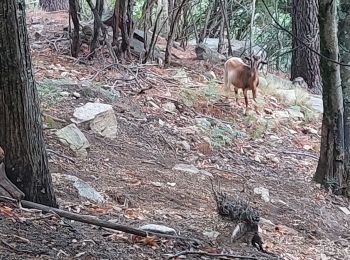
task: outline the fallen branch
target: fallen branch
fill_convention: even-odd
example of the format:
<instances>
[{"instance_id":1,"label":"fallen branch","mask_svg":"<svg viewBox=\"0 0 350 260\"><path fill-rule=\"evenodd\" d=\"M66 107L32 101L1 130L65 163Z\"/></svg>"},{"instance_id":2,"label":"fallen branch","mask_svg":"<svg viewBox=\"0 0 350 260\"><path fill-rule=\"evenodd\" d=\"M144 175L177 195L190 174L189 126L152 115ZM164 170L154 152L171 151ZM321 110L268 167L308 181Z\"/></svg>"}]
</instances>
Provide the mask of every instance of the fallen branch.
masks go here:
<instances>
[{"instance_id":1,"label":"fallen branch","mask_svg":"<svg viewBox=\"0 0 350 260\"><path fill-rule=\"evenodd\" d=\"M208 253L204 251L183 251L171 256L170 256L166 259L174 259L180 256L189 255L199 255L213 257L222 257L229 258L246 259L253 259L257 260L258 258L255 257L243 256L228 254L220 254Z\"/></svg>"},{"instance_id":2,"label":"fallen branch","mask_svg":"<svg viewBox=\"0 0 350 260\"><path fill-rule=\"evenodd\" d=\"M303 156L307 156L312 158L316 160L320 159L318 158L320 157L311 154L299 152L286 151L282 151L282 153L287 154L299 155Z\"/></svg>"},{"instance_id":3,"label":"fallen branch","mask_svg":"<svg viewBox=\"0 0 350 260\"><path fill-rule=\"evenodd\" d=\"M72 162L73 163L75 163L75 160L72 158L64 154L62 154L58 152L51 149L46 149L48 153L51 153L58 156L66 159Z\"/></svg>"},{"instance_id":4,"label":"fallen branch","mask_svg":"<svg viewBox=\"0 0 350 260\"><path fill-rule=\"evenodd\" d=\"M111 229L120 231L138 236L145 237L152 235L163 238L167 238L193 241L199 243L197 239L185 237L159 233L146 231L139 229L107 221L98 218L94 216L88 215L83 215L74 213L59 209L43 205L28 201L22 199L21 204L28 208L32 208L42 210L43 212L54 213L62 217L81 222Z\"/></svg>"}]
</instances>

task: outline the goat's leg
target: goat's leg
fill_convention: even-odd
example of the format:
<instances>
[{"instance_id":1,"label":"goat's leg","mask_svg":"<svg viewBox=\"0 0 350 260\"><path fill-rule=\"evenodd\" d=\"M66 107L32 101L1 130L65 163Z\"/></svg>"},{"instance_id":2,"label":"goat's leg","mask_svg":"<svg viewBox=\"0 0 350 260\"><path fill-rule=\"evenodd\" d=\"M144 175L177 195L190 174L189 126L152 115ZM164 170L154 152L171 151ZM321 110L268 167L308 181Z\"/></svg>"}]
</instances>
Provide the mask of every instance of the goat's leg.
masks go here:
<instances>
[{"instance_id":1,"label":"goat's leg","mask_svg":"<svg viewBox=\"0 0 350 260\"><path fill-rule=\"evenodd\" d=\"M236 99L236 103L239 104L239 99L238 92L238 88L235 87L234 90Z\"/></svg>"},{"instance_id":2,"label":"goat's leg","mask_svg":"<svg viewBox=\"0 0 350 260\"><path fill-rule=\"evenodd\" d=\"M254 105L255 111L259 116L260 112L258 110L257 102L256 99L256 95L257 89L255 88L252 89L253 99L255 104Z\"/></svg>"},{"instance_id":3,"label":"goat's leg","mask_svg":"<svg viewBox=\"0 0 350 260\"><path fill-rule=\"evenodd\" d=\"M244 89L243 91L245 102L245 109L244 114L246 115L247 114L248 106L248 100L247 89Z\"/></svg>"}]
</instances>

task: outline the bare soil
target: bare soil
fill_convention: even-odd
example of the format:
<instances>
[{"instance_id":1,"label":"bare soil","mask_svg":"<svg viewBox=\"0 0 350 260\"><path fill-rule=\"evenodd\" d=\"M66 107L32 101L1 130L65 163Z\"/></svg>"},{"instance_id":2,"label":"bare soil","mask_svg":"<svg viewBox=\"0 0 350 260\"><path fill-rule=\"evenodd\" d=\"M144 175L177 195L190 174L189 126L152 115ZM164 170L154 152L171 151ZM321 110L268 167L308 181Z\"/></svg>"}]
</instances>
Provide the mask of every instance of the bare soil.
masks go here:
<instances>
[{"instance_id":1,"label":"bare soil","mask_svg":"<svg viewBox=\"0 0 350 260\"><path fill-rule=\"evenodd\" d=\"M73 84L61 86L61 90L76 91L83 95L79 98L46 95L42 101L42 112L61 119L54 127L58 129L68 124L75 108L90 101L98 101L114 105L118 121L119 131L116 139L111 140L97 136L87 129L82 129L91 145L87 159L76 158L74 163L62 157L50 154L50 167L60 208L76 212L95 215L105 219L136 227L149 223L158 223L174 228L181 235L200 239L202 243L197 245L189 241L141 239L130 235L60 218L53 214L43 215L39 212L27 212L5 203L0 203L0 259L165 259L167 254L174 254L183 250L204 250L208 252L255 256L259 259L274 259L244 242L230 243L230 236L234 225L218 216L209 178L203 173L193 174L172 170L176 163L190 164L208 172L220 180L222 191L245 200L260 211L262 235L265 248L284 259L350 259L350 237L349 228L350 218L338 208L350 206L349 200L332 195L311 181L317 165L317 160L304 154L318 155L320 136L304 131L308 126L320 130L320 121L312 124L289 120L267 130L257 137L257 115L243 116L242 107L219 99L213 103L198 102L190 108L180 105L174 113L167 113L161 106L168 101L179 100L180 80L173 77L177 69L182 68L194 82L205 83L204 73L210 69L221 79L221 67L197 61L191 48L185 52L175 49L175 54L183 59L174 61L175 66L168 70L161 69L156 66L145 66L140 69L139 75L142 85L153 84L151 89L140 93L134 90L139 88L134 80L127 80L117 88L126 95L113 100L98 92L88 93L80 83L95 76L95 80L105 84L114 82L121 77L132 77L128 71L115 68L103 70L108 63L108 51L101 49L95 60L77 60L69 57L69 42L63 39L63 27L67 25L68 15L62 12L46 13L39 11L30 11L27 16L35 79L40 82L44 79L68 79ZM200 133L194 132L195 118L202 114L215 124L219 121L233 121L238 130L244 130L248 135L236 138L231 144L213 147L208 146ZM89 183L109 199L103 204L96 204L80 197L74 187L61 178L62 174L74 175ZM69 148L59 143L52 129L45 129L47 148L74 158ZM269 190L270 201L266 202L252 190L261 186ZM272 109L285 106L264 95L265 104ZM206 237L203 231L216 231L221 234L216 239ZM35 40L35 20L44 28ZM180 141L186 141L191 147L190 151L185 150ZM197 255L187 259L200 259ZM296 152L291 155L284 152ZM269 116L263 113L260 117Z\"/></svg>"}]
</instances>

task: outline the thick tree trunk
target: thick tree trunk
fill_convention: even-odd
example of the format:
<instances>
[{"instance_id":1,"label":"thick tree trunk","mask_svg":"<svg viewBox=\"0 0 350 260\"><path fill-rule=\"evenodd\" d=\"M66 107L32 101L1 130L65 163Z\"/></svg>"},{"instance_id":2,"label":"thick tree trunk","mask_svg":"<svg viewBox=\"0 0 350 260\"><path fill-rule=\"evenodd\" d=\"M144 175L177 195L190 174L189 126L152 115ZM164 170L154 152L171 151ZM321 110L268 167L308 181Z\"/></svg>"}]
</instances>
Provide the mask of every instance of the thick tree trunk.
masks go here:
<instances>
[{"instance_id":1,"label":"thick tree trunk","mask_svg":"<svg viewBox=\"0 0 350 260\"><path fill-rule=\"evenodd\" d=\"M39 0L39 4L41 8L46 11L51 11L68 10L69 8L69 0Z\"/></svg>"},{"instance_id":2,"label":"thick tree trunk","mask_svg":"<svg viewBox=\"0 0 350 260\"><path fill-rule=\"evenodd\" d=\"M310 47L319 52L320 48L319 43L318 9L318 0L293 0L292 28L293 34L301 40L309 45ZM318 55L312 52L300 43L297 39L293 38L293 47L291 73L291 79L302 77L308 85L311 92L317 94L321 94L322 88L319 65L320 59Z\"/></svg>"},{"instance_id":3,"label":"thick tree trunk","mask_svg":"<svg viewBox=\"0 0 350 260\"><path fill-rule=\"evenodd\" d=\"M347 188L345 193L350 197L350 72L349 67L341 66L341 76L343 92L344 114L344 124L345 150L345 169ZM339 43L342 63L350 64L350 2L347 0L340 0L340 7L341 17L339 25Z\"/></svg>"},{"instance_id":4,"label":"thick tree trunk","mask_svg":"<svg viewBox=\"0 0 350 260\"><path fill-rule=\"evenodd\" d=\"M343 98L340 74L340 66L333 62L322 59L321 66L321 72L323 83L323 98L324 110L322 126L321 151L317 169L314 178L316 182L320 183L326 187L331 189L335 194L345 194L347 189L345 170L345 150L344 143L345 139L344 135ZM338 44L336 15L337 17L336 1L332 0L320 0L320 4L319 8L320 14L320 41L321 53L325 56L337 62L339 53Z\"/></svg>"},{"instance_id":5,"label":"thick tree trunk","mask_svg":"<svg viewBox=\"0 0 350 260\"><path fill-rule=\"evenodd\" d=\"M26 26L24 0L4 0L0 2L0 115L0 146L5 150L5 164L8 177L20 190L24 192L26 199L47 205L57 206L53 190L51 177L49 173L47 155L45 147L37 92L32 75L31 61Z\"/></svg>"}]
</instances>

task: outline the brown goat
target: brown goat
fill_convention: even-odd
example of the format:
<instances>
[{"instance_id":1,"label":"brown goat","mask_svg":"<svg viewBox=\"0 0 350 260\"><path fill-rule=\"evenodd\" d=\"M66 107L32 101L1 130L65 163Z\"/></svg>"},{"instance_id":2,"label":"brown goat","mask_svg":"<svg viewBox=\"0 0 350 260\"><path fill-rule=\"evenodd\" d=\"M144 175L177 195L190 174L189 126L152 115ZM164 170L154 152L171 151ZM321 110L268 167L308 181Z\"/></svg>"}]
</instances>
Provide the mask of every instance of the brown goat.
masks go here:
<instances>
[{"instance_id":1,"label":"brown goat","mask_svg":"<svg viewBox=\"0 0 350 260\"><path fill-rule=\"evenodd\" d=\"M229 59L225 62L224 84L225 92L229 91L232 85L234 86L234 90L236 98L236 102L238 103L238 89L243 89L244 99L245 97L246 112L248 108L248 102L247 91L251 90L253 95L253 99L256 104L256 93L259 82L258 70L260 64L268 64L257 56L253 55L252 58L248 57L245 57L249 65L245 64L242 59L237 57L233 57ZM256 112L257 110L256 106L255 108Z\"/></svg>"}]
</instances>

